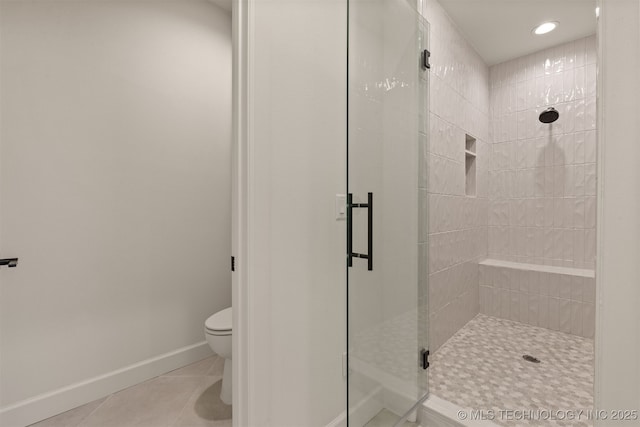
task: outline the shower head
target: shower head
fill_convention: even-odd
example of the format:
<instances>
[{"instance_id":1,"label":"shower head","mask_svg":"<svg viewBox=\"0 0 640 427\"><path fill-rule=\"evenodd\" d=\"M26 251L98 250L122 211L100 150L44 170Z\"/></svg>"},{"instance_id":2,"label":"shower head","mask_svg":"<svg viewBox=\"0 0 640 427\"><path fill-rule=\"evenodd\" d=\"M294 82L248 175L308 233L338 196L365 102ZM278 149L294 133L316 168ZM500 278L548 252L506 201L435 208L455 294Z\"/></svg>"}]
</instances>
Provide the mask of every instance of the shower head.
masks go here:
<instances>
[{"instance_id":1,"label":"shower head","mask_svg":"<svg viewBox=\"0 0 640 427\"><path fill-rule=\"evenodd\" d=\"M549 107L549 108L543 111L539 116L539 118L540 122L548 124L555 122L559 117L559 113L558 112L555 108L551 107Z\"/></svg>"}]
</instances>

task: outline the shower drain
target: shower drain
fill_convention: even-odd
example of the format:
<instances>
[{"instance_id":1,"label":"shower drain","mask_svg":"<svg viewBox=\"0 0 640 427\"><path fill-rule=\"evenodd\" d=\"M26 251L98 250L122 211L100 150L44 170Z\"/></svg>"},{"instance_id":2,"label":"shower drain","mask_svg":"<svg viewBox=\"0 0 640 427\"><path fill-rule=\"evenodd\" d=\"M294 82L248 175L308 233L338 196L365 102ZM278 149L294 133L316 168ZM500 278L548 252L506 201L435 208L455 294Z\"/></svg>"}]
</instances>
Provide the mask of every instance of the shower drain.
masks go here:
<instances>
[{"instance_id":1,"label":"shower drain","mask_svg":"<svg viewBox=\"0 0 640 427\"><path fill-rule=\"evenodd\" d=\"M526 355L524 355L522 356L524 360L528 361L529 362L536 363L540 363L540 360L533 356L524 354Z\"/></svg>"}]
</instances>

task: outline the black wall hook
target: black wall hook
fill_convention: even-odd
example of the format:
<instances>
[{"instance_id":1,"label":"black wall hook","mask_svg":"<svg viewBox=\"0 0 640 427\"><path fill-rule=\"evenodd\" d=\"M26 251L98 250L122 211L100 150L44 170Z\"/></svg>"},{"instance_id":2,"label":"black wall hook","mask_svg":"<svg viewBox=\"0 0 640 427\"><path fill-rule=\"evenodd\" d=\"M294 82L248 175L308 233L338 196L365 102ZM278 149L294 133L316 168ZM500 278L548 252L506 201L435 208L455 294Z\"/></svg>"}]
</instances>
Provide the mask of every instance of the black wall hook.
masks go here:
<instances>
[{"instance_id":1,"label":"black wall hook","mask_svg":"<svg viewBox=\"0 0 640 427\"><path fill-rule=\"evenodd\" d=\"M11 268L16 267L17 267L18 262L18 258L9 258L5 259L0 259L0 266L4 266L5 265Z\"/></svg>"},{"instance_id":2,"label":"black wall hook","mask_svg":"<svg viewBox=\"0 0 640 427\"><path fill-rule=\"evenodd\" d=\"M425 49L423 52L422 57L422 67L425 69L430 69L431 67L429 60L429 59L431 55L430 51Z\"/></svg>"}]
</instances>

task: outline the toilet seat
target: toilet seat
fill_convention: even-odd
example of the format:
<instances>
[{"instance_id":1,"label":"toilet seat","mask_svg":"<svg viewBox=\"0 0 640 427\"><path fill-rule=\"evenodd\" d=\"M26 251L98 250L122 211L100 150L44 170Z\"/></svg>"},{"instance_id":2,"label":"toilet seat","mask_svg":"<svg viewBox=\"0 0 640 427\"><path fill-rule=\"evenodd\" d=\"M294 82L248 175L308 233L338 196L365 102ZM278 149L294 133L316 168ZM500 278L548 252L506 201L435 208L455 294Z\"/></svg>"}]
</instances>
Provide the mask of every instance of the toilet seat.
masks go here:
<instances>
[{"instance_id":1,"label":"toilet seat","mask_svg":"<svg viewBox=\"0 0 640 427\"><path fill-rule=\"evenodd\" d=\"M211 316L206 320L205 325L206 333L212 335L223 336L232 334L232 308L230 307L216 313Z\"/></svg>"}]
</instances>

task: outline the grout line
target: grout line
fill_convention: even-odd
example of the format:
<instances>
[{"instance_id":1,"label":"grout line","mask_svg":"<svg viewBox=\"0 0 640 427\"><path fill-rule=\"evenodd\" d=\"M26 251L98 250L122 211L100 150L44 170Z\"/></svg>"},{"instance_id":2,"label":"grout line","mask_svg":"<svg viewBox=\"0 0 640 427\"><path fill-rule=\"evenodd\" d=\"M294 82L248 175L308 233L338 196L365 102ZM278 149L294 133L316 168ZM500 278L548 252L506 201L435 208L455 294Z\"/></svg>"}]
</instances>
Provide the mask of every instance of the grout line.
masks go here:
<instances>
[{"instance_id":1,"label":"grout line","mask_svg":"<svg viewBox=\"0 0 640 427\"><path fill-rule=\"evenodd\" d=\"M168 422L168 426L176 426L176 425L181 418L185 411L191 400L191 399L199 389L200 386L195 386L194 390L192 392L186 400L183 406L180 411L177 415L174 420ZM201 383L201 384L204 383L204 379Z\"/></svg>"},{"instance_id":2,"label":"grout line","mask_svg":"<svg viewBox=\"0 0 640 427\"><path fill-rule=\"evenodd\" d=\"M79 427L92 416L96 413L96 411L104 405L115 393L112 393L104 398L104 399L97 407L78 422L75 426L75 427Z\"/></svg>"}]
</instances>

